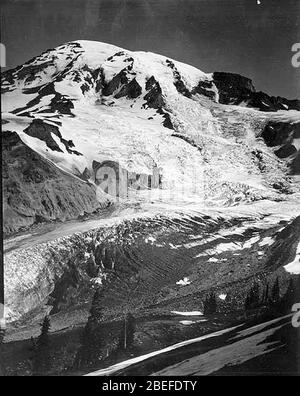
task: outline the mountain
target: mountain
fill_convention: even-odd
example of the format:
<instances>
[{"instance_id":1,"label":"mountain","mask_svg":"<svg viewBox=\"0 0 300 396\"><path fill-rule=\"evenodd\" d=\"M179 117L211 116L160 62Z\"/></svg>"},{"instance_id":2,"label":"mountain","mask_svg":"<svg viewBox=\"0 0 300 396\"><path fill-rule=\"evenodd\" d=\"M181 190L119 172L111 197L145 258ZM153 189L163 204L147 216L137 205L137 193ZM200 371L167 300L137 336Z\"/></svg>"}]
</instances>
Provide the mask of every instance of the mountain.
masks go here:
<instances>
[{"instance_id":1,"label":"mountain","mask_svg":"<svg viewBox=\"0 0 300 396\"><path fill-rule=\"evenodd\" d=\"M60 194L68 204L63 204L51 194L51 205L39 205L31 197L31 190L37 186L42 195L48 196L47 187L35 179L18 174L26 170L26 166L18 169L17 191L19 196L13 200L5 193L5 215L4 230L8 234L35 223L40 217L46 220L72 218L106 205L112 200L100 186L104 166L108 160L125 172L133 189L146 191L155 169L159 173L160 201L169 202L171 191L179 202L204 200L209 205L232 204L237 201L249 202L263 198L277 199L279 195L293 190L288 174L299 173L299 102L269 96L255 91L251 79L228 73L205 73L193 67L153 53L128 51L111 45L97 42L78 41L69 43L48 51L16 68L2 74L2 128L4 141L16 133L24 146L23 156L30 151L29 157L38 155L38 168L48 166L56 172L62 180L68 175L80 191L87 191L100 201L99 206L93 197L83 200L68 191L68 183L61 183ZM134 199L147 200L144 195ZM151 200L158 200L153 192Z\"/></svg>"},{"instance_id":2,"label":"mountain","mask_svg":"<svg viewBox=\"0 0 300 396\"><path fill-rule=\"evenodd\" d=\"M40 334L40 321L48 314L51 322L51 356L47 373L55 375L81 369L80 374L181 342L244 324L246 333L281 315L290 313L292 299L299 288L299 196L300 120L299 101L270 96L256 91L251 79L231 73L205 73L193 67L160 55L146 52L134 52L99 42L75 41L51 50L2 75L2 164L3 168L5 313L7 324L3 351L8 372L19 375L32 373L29 343ZM269 351L269 345L280 353L282 344L267 339L273 332L268 330L256 335L253 344L243 344L246 361ZM118 351L120 338L129 316L134 323L131 338L134 349ZM215 346L226 348L227 339L220 337ZM175 355L179 363L187 357L184 353ZM148 372L143 364L137 368L141 374Z\"/></svg>"}]
</instances>

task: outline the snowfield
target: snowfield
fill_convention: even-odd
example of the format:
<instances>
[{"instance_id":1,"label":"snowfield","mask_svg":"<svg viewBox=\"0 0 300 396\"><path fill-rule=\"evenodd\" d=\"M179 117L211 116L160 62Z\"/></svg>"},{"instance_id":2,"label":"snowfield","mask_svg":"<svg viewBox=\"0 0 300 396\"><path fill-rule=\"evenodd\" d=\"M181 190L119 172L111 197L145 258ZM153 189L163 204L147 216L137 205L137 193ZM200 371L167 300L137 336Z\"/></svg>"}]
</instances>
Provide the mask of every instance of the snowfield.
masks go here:
<instances>
[{"instance_id":1,"label":"snowfield","mask_svg":"<svg viewBox=\"0 0 300 396\"><path fill-rule=\"evenodd\" d=\"M300 273L300 243L299 243L296 251L296 255L294 261L290 263L284 267L286 271L292 274L294 274L299 275Z\"/></svg>"},{"instance_id":2,"label":"snowfield","mask_svg":"<svg viewBox=\"0 0 300 396\"><path fill-rule=\"evenodd\" d=\"M85 171L89 176L89 182L95 183L93 162L113 161L129 172L151 175L154 168L160 169L162 188L158 195L155 191L150 196L142 192L135 195L135 199L145 201L176 202L195 202L207 205L233 205L242 201L249 202L263 198L276 198L277 192L271 188L274 183L286 183L286 165L274 155L273 150L256 138L266 122L274 117L288 118L297 123L298 111L284 111L280 113L266 113L243 107L218 104L219 93L212 76L193 67L157 54L145 52L132 52L101 42L75 41L46 52L2 78L2 94L4 128L18 133L23 142L61 169L80 178ZM49 137L43 138L28 130L34 120L41 120L46 129L52 126ZM212 100L197 92L199 86L212 94ZM262 174L259 160L267 164ZM50 138L57 148L49 147ZM66 146L66 141L72 145L72 150ZM257 160L256 152L260 153Z\"/></svg>"}]
</instances>

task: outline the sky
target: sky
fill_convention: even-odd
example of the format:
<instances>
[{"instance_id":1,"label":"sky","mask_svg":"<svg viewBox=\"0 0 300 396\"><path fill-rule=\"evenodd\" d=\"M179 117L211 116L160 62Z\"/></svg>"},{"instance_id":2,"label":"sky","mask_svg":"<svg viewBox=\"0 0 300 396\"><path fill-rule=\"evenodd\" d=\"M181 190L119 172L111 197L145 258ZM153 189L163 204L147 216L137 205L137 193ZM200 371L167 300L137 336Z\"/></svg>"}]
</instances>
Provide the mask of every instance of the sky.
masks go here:
<instances>
[{"instance_id":1,"label":"sky","mask_svg":"<svg viewBox=\"0 0 300 396\"><path fill-rule=\"evenodd\" d=\"M293 55L291 48L294 43L300 43L300 0L110 0L1 0L1 43L6 44L7 68L21 64L44 51L66 42L80 39L107 42L131 50L152 51L192 65L205 72L224 71L238 73L252 79L257 89L276 96L280 95L289 98L300 98L300 69L292 66L291 59Z\"/></svg>"}]
</instances>

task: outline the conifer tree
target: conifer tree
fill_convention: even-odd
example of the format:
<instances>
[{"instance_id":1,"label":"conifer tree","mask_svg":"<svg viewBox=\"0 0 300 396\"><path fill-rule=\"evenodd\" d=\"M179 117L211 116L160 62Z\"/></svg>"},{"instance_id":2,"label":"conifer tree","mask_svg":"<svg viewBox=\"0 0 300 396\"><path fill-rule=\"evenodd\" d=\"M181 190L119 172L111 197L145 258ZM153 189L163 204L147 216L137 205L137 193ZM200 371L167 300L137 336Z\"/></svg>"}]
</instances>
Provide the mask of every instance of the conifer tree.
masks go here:
<instances>
[{"instance_id":1,"label":"conifer tree","mask_svg":"<svg viewBox=\"0 0 300 396\"><path fill-rule=\"evenodd\" d=\"M273 286L271 294L271 304L274 305L278 304L280 301L280 290L279 279L277 278Z\"/></svg>"},{"instance_id":2,"label":"conifer tree","mask_svg":"<svg viewBox=\"0 0 300 396\"><path fill-rule=\"evenodd\" d=\"M123 321L118 343L120 349L125 350L132 348L133 344L134 344L135 324L135 319L131 313L127 313L124 318L124 321Z\"/></svg>"},{"instance_id":3,"label":"conifer tree","mask_svg":"<svg viewBox=\"0 0 300 396\"><path fill-rule=\"evenodd\" d=\"M1 320L0 322L0 376L4 376L5 374L4 366L3 363L4 363L1 358L2 352L2 346L4 341L5 331L4 325L2 326ZM4 323L4 318L3 321Z\"/></svg>"},{"instance_id":4,"label":"conifer tree","mask_svg":"<svg viewBox=\"0 0 300 396\"><path fill-rule=\"evenodd\" d=\"M78 368L93 365L102 358L103 339L99 325L103 316L103 309L101 305L101 294L97 291L94 296L93 301L91 308L89 317L85 327L80 337L80 341L81 345L77 353L74 364L75 368Z\"/></svg>"},{"instance_id":5,"label":"conifer tree","mask_svg":"<svg viewBox=\"0 0 300 396\"><path fill-rule=\"evenodd\" d=\"M41 333L37 340L35 350L33 370L35 375L41 375L46 374L50 367L50 342L49 331L51 326L49 317L47 315L41 325Z\"/></svg>"},{"instance_id":6,"label":"conifer tree","mask_svg":"<svg viewBox=\"0 0 300 396\"><path fill-rule=\"evenodd\" d=\"M266 305L270 304L269 303L269 285L268 282L265 288L263 299L263 303Z\"/></svg>"},{"instance_id":7,"label":"conifer tree","mask_svg":"<svg viewBox=\"0 0 300 396\"><path fill-rule=\"evenodd\" d=\"M213 292L207 297L206 298L204 302L204 315L209 315L215 313L217 309L217 305L216 298L215 294Z\"/></svg>"},{"instance_id":8,"label":"conifer tree","mask_svg":"<svg viewBox=\"0 0 300 396\"><path fill-rule=\"evenodd\" d=\"M245 303L245 310L248 310L257 308L259 305L259 287L257 283L254 283L247 295Z\"/></svg>"},{"instance_id":9,"label":"conifer tree","mask_svg":"<svg viewBox=\"0 0 300 396\"><path fill-rule=\"evenodd\" d=\"M294 278L290 278L288 287L283 297L278 305L278 310L283 313L288 313L290 312L293 305L296 301L296 297L295 286L293 279Z\"/></svg>"}]
</instances>

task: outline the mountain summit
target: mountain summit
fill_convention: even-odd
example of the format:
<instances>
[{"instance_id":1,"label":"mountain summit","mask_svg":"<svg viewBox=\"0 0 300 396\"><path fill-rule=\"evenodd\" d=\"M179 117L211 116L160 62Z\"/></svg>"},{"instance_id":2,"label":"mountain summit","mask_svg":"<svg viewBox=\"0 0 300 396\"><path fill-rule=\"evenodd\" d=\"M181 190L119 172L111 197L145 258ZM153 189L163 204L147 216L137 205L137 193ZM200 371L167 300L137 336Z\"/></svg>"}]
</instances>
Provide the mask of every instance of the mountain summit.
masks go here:
<instances>
[{"instance_id":1,"label":"mountain summit","mask_svg":"<svg viewBox=\"0 0 300 396\"><path fill-rule=\"evenodd\" d=\"M268 96L256 91L250 79L230 73L205 73L189 65L150 52L132 52L101 42L75 41L47 51L21 66L2 74L2 123L4 146L4 227L7 234L40 221L72 218L107 207L118 196L124 201L161 202L170 203L170 196L176 203L191 202L203 205L231 205L263 199L276 200L296 188L289 175L299 174L300 101ZM126 187L121 195L117 190L113 195L109 185L108 167L126 175ZM153 189L151 196L148 189Z\"/></svg>"}]
</instances>

